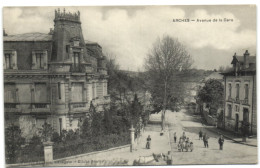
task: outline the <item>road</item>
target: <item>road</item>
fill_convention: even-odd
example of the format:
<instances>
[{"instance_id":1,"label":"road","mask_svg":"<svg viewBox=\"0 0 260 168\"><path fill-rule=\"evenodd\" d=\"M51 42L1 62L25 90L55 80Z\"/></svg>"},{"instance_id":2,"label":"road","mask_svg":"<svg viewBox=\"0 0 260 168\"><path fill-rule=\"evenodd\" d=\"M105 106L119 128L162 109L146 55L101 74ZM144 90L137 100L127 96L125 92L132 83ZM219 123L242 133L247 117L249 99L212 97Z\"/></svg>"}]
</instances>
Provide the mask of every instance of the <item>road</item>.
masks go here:
<instances>
[{"instance_id":1,"label":"road","mask_svg":"<svg viewBox=\"0 0 260 168\"><path fill-rule=\"evenodd\" d=\"M170 139L172 158L173 158L172 165L179 165L186 164L184 165L195 164L253 164L257 163L257 147L254 147L235 143L231 140L225 140L224 145L224 150L219 150L218 139L219 135L210 131L205 128L209 126L202 125L199 121L196 116L189 115L184 109L179 112L173 112L167 111L166 116L167 120ZM194 152L178 152L177 147L177 142L176 145L173 141L173 134L175 131L177 135L177 140L181 136L184 131L187 137L194 143ZM210 138L209 141L209 148L205 148L202 140L199 140L198 134L201 129L203 132L207 132Z\"/></svg>"}]
</instances>

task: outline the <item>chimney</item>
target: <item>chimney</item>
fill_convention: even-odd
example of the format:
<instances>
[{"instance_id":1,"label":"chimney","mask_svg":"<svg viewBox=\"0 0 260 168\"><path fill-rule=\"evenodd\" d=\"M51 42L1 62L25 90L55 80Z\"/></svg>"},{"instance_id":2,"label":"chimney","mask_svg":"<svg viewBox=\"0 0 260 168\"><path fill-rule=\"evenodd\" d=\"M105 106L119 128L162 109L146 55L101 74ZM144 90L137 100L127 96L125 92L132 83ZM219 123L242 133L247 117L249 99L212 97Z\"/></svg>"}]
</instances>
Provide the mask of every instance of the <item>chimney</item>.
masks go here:
<instances>
[{"instance_id":1,"label":"chimney","mask_svg":"<svg viewBox=\"0 0 260 168\"><path fill-rule=\"evenodd\" d=\"M247 49L244 54L244 68L249 68L249 55L250 55Z\"/></svg>"}]
</instances>

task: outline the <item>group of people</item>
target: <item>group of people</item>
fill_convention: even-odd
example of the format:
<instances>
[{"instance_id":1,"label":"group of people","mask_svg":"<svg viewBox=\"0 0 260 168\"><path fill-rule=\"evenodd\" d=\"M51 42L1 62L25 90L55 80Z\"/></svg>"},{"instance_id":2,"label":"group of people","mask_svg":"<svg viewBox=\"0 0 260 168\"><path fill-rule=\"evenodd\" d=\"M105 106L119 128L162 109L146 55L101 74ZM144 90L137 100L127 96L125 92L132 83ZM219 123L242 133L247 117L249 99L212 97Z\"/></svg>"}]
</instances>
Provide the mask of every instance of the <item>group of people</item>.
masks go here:
<instances>
[{"instance_id":1,"label":"group of people","mask_svg":"<svg viewBox=\"0 0 260 168\"><path fill-rule=\"evenodd\" d=\"M200 130L199 135L199 140L203 140L204 144L204 147L207 148L209 147L208 141L209 137L207 134L207 133L202 134L204 133ZM224 140L223 135L220 135L219 139L218 140L220 150L224 150L223 149Z\"/></svg>"},{"instance_id":2,"label":"group of people","mask_svg":"<svg viewBox=\"0 0 260 168\"><path fill-rule=\"evenodd\" d=\"M189 137L186 137L186 135L184 131L183 134L179 139L178 146L177 144L178 151L184 152L183 151L185 150L187 153L190 149L191 153L193 150L193 143L194 142L190 141ZM177 138L176 132L175 131L174 136L174 141L176 144Z\"/></svg>"},{"instance_id":3,"label":"group of people","mask_svg":"<svg viewBox=\"0 0 260 168\"><path fill-rule=\"evenodd\" d=\"M182 135L179 139L178 146L177 145L178 151L182 151L186 150L187 153L190 149L191 153L193 150L193 143L194 142L190 141L189 137L186 137L186 135L184 131ZM203 140L204 144L204 147L207 148L209 147L209 141L208 143L209 138L208 134L205 132L204 134L200 129L199 134L199 140ZM220 135L219 140L218 138L219 148L221 150L223 150L224 140L223 135ZM151 143L151 139L150 134L147 139L146 148L149 149L150 149ZM177 140L177 136L175 131L174 133L174 141L176 144Z\"/></svg>"}]
</instances>

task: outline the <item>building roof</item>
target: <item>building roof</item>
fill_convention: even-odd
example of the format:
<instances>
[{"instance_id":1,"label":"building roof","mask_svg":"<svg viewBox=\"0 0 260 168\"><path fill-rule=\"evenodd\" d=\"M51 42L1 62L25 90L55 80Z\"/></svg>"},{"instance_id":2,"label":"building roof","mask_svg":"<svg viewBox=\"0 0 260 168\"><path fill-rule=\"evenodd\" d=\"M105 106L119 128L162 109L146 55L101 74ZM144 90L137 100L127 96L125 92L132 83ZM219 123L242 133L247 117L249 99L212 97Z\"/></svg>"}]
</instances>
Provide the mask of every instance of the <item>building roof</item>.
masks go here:
<instances>
[{"instance_id":1,"label":"building roof","mask_svg":"<svg viewBox=\"0 0 260 168\"><path fill-rule=\"evenodd\" d=\"M210 79L223 80L223 75L219 73L221 72L212 72L211 74L204 78L205 81Z\"/></svg>"},{"instance_id":2,"label":"building roof","mask_svg":"<svg viewBox=\"0 0 260 168\"><path fill-rule=\"evenodd\" d=\"M249 56L248 59L248 63L256 63L256 56ZM238 62L243 63L244 61L244 56L235 56L235 58L236 58ZM231 63L232 64L234 60L234 58Z\"/></svg>"},{"instance_id":3,"label":"building roof","mask_svg":"<svg viewBox=\"0 0 260 168\"><path fill-rule=\"evenodd\" d=\"M97 42L93 42L88 40L85 40L85 44L99 44Z\"/></svg>"},{"instance_id":4,"label":"building roof","mask_svg":"<svg viewBox=\"0 0 260 168\"><path fill-rule=\"evenodd\" d=\"M36 32L34 33L28 33L22 34L12 35L4 36L3 40L6 41L52 41L52 35L41 33Z\"/></svg>"}]
</instances>

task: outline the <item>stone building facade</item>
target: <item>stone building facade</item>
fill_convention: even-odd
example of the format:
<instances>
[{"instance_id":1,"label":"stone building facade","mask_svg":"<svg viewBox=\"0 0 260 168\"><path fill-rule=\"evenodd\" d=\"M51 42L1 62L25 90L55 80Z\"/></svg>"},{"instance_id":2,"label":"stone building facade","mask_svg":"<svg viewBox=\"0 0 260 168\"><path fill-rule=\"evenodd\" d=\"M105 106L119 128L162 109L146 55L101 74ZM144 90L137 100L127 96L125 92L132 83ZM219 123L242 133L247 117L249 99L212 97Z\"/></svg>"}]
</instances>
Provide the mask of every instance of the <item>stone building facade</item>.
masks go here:
<instances>
[{"instance_id":1,"label":"stone building facade","mask_svg":"<svg viewBox=\"0 0 260 168\"><path fill-rule=\"evenodd\" d=\"M224 120L225 129L230 130L236 132L240 132L241 125L243 121L248 122L250 126L249 130L251 134L257 134L257 125L256 92L256 56L250 56L250 55L247 49L242 57L235 54L231 63L233 66L233 70L228 72L223 73L224 77L225 93L225 102L224 115L223 122Z\"/></svg>"},{"instance_id":2,"label":"stone building facade","mask_svg":"<svg viewBox=\"0 0 260 168\"><path fill-rule=\"evenodd\" d=\"M38 33L30 33L15 35L8 35L4 32L4 94L5 126L12 124L19 125L22 131L23 136L29 138L36 134L45 122L51 124L54 130L59 133L63 130L75 129L79 128L83 121L89 114L89 108L91 103L96 107L97 111L101 112L109 106L110 98L107 92L107 75L105 57L102 52L102 47L97 43L85 41L83 37L79 12L72 14L65 11L55 10L54 27L48 34Z\"/></svg>"}]
</instances>

